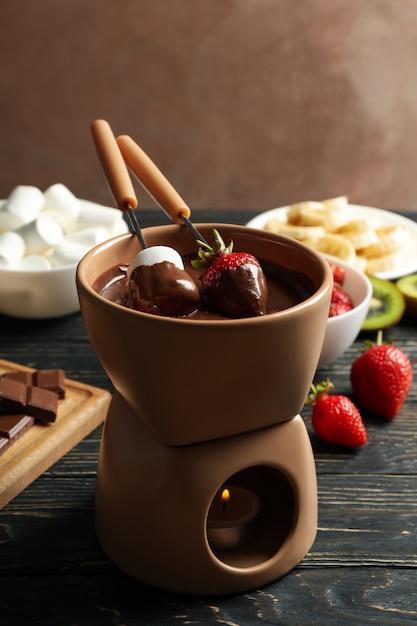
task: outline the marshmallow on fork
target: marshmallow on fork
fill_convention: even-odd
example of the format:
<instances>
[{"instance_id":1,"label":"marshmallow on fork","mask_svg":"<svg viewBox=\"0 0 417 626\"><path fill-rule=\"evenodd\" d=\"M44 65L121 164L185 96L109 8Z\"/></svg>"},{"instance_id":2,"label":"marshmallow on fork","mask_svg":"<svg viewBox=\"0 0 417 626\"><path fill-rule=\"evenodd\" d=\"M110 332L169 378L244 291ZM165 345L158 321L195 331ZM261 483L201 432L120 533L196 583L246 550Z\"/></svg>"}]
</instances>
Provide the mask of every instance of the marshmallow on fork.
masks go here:
<instances>
[{"instance_id":1,"label":"marshmallow on fork","mask_svg":"<svg viewBox=\"0 0 417 626\"><path fill-rule=\"evenodd\" d=\"M133 271L138 267L143 266L151 266L163 262L169 262L176 266L179 270L184 270L184 264L181 255L173 248L166 246L158 245L160 246L151 246L140 251L129 265L127 271L128 278L130 279Z\"/></svg>"},{"instance_id":2,"label":"marshmallow on fork","mask_svg":"<svg viewBox=\"0 0 417 626\"><path fill-rule=\"evenodd\" d=\"M152 246L148 248L137 221L133 210L137 205L137 201L126 165L115 138L108 123L103 120L96 120L91 127L94 140L105 173L117 205L123 211L128 211L132 227L135 231L143 248L128 267L127 276L133 283L131 296L141 310L152 313L165 315L180 316L188 314L196 309L200 300L199 289L185 270L181 256L176 250L167 246ZM170 266L167 273L167 265Z\"/></svg>"}]
</instances>

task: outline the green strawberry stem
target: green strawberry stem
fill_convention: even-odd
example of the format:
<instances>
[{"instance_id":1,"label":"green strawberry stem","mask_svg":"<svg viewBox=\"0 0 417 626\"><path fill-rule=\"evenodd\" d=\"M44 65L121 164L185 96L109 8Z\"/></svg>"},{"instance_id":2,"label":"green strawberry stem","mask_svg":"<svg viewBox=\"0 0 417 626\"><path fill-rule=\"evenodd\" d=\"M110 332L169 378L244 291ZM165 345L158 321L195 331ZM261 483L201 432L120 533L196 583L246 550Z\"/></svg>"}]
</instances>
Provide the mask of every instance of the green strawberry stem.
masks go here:
<instances>
[{"instance_id":1,"label":"green strawberry stem","mask_svg":"<svg viewBox=\"0 0 417 626\"><path fill-rule=\"evenodd\" d=\"M214 243L212 247L207 243L201 240L196 240L199 245L198 253L199 259L191 261L192 266L197 269L205 268L209 266L217 256L224 254L230 254L233 249L233 240L227 247L217 229L213 229Z\"/></svg>"},{"instance_id":2,"label":"green strawberry stem","mask_svg":"<svg viewBox=\"0 0 417 626\"><path fill-rule=\"evenodd\" d=\"M366 340L364 341L365 345L365 348L360 351L364 352L368 349L374 346L379 346L383 345L383 331L381 328L377 333L377 337L376 342L370 341L371 340Z\"/></svg>"},{"instance_id":3,"label":"green strawberry stem","mask_svg":"<svg viewBox=\"0 0 417 626\"><path fill-rule=\"evenodd\" d=\"M310 388L310 392L307 397L306 403L313 406L318 402L319 398L330 393L334 390L334 384L328 379L320 383L316 387L313 383Z\"/></svg>"}]
</instances>

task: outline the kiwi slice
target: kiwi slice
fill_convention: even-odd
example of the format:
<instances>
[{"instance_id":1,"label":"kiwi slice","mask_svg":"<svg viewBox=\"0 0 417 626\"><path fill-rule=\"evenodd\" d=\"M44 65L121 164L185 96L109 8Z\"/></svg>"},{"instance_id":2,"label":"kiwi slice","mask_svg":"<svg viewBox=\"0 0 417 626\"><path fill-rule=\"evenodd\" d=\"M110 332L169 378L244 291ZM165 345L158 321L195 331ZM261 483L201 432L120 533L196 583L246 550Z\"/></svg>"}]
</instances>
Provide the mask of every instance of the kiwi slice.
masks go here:
<instances>
[{"instance_id":1,"label":"kiwi slice","mask_svg":"<svg viewBox=\"0 0 417 626\"><path fill-rule=\"evenodd\" d=\"M372 286L373 291L367 315L361 329L363 331L375 331L387 328L394 325L399 322L403 315L405 310L405 300L403 295L393 282L373 276L369 276Z\"/></svg>"},{"instance_id":2,"label":"kiwi slice","mask_svg":"<svg viewBox=\"0 0 417 626\"><path fill-rule=\"evenodd\" d=\"M407 311L413 315L417 316L417 274L413 274L402 277L398 280L396 284L401 293L403 294L406 304Z\"/></svg>"}]
</instances>

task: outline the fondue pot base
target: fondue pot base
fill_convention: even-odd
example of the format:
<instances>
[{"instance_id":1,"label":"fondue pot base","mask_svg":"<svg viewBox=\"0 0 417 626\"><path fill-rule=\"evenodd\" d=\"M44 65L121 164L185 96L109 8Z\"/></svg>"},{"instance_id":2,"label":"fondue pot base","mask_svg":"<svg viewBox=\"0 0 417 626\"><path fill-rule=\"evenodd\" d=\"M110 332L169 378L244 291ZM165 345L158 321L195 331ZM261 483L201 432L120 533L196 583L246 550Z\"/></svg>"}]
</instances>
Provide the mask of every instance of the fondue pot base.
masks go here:
<instances>
[{"instance_id":1,"label":"fondue pot base","mask_svg":"<svg viewBox=\"0 0 417 626\"><path fill-rule=\"evenodd\" d=\"M110 559L125 572L144 583L173 592L203 595L235 593L264 585L286 574L302 560L314 542L317 526L317 491L314 459L307 431L300 415L272 426L215 440L183 446L169 446L157 439L121 396L116 392L111 403L103 432L98 465L96 500L96 529L101 546ZM251 520L251 532L246 541L233 545L233 527L231 545L224 548L217 540L219 531L211 532L210 510L217 493L227 486L232 499L239 490L250 493L259 506L255 520ZM242 522L237 521L237 532L245 528L246 523L242 514ZM225 507L226 526L228 511Z\"/></svg>"}]
</instances>

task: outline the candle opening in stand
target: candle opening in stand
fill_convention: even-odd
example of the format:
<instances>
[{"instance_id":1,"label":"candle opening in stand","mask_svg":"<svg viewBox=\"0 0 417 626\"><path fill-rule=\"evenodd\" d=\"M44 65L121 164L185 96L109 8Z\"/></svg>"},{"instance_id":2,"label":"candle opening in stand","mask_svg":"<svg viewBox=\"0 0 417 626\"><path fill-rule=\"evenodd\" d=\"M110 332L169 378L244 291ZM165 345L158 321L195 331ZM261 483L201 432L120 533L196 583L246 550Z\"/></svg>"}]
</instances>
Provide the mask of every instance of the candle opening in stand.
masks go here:
<instances>
[{"instance_id":1,"label":"candle opening in stand","mask_svg":"<svg viewBox=\"0 0 417 626\"><path fill-rule=\"evenodd\" d=\"M207 519L207 536L210 547L215 550L222 550L239 548L251 542L257 536L260 505L260 500L254 492L246 488L235 486L221 488L216 494L211 504Z\"/></svg>"}]
</instances>

